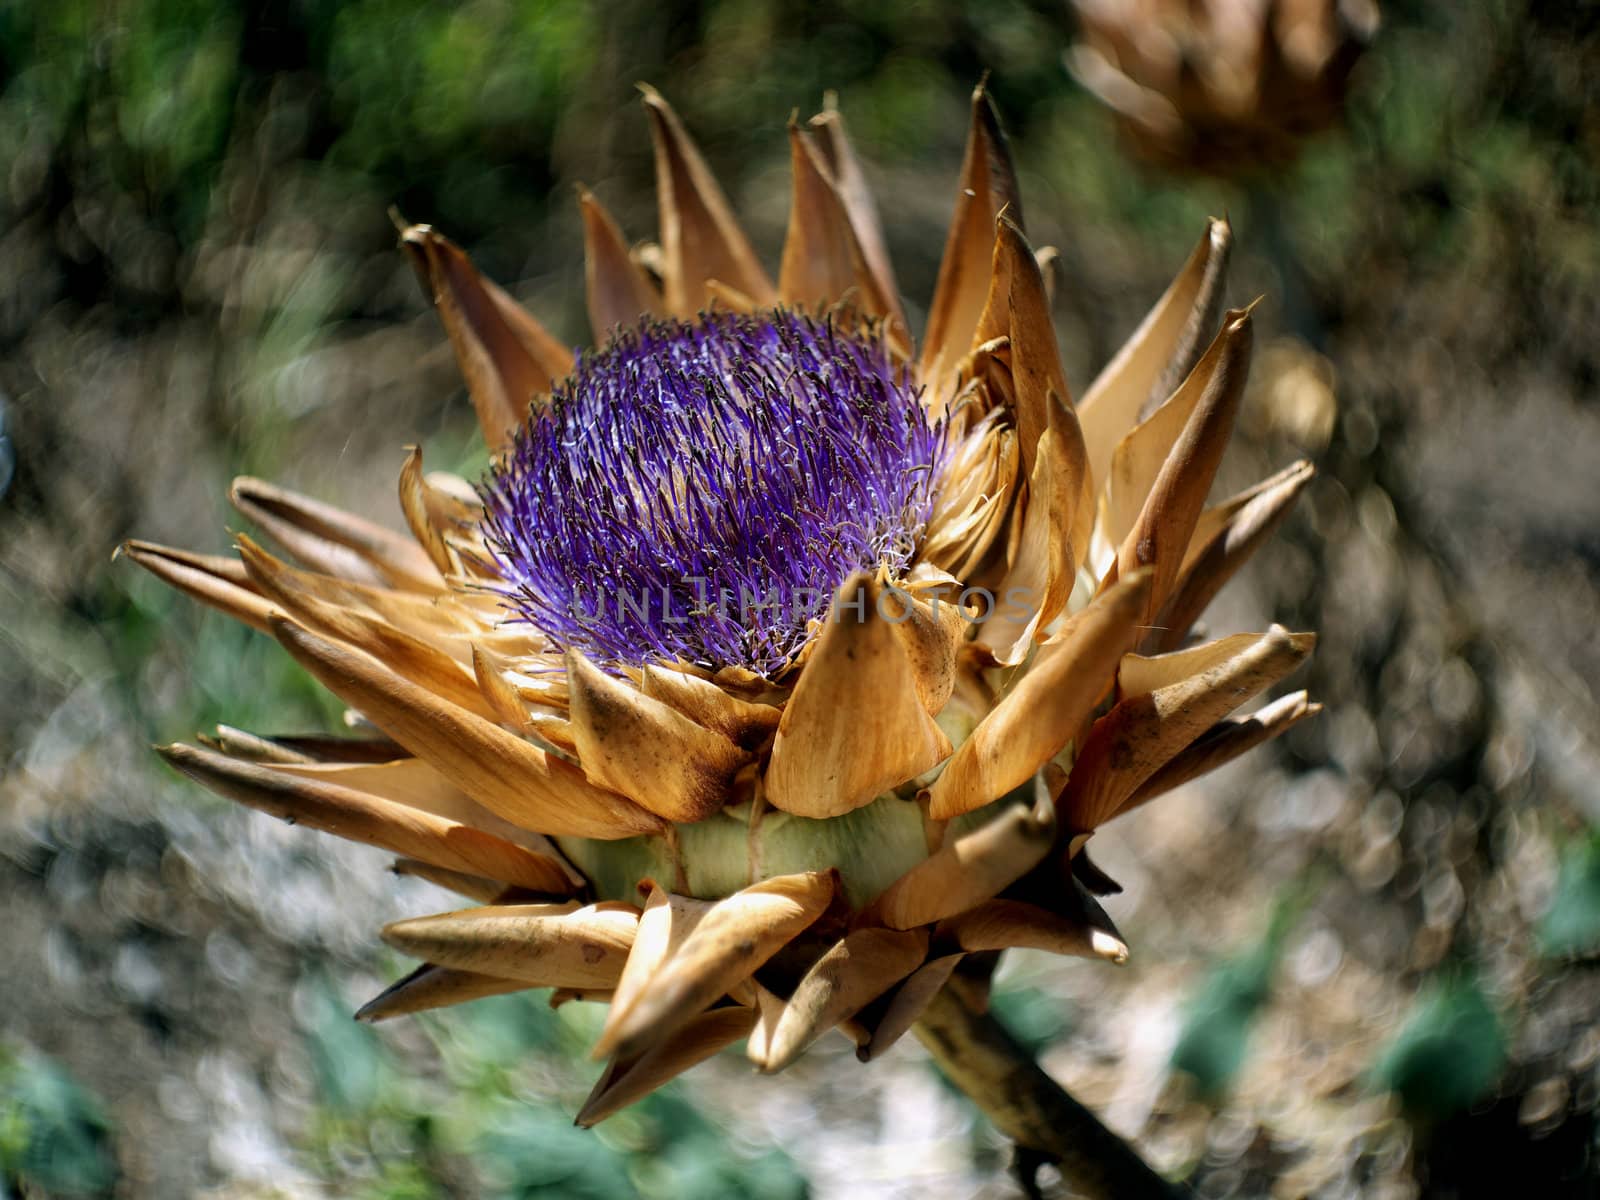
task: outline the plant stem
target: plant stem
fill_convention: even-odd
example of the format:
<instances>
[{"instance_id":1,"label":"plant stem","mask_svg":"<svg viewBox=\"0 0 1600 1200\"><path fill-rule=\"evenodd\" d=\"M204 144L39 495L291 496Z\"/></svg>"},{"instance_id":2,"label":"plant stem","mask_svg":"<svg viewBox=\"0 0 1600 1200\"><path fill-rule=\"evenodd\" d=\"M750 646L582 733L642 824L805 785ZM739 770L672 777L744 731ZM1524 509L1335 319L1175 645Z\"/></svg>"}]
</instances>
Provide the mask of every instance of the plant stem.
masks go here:
<instances>
[{"instance_id":1,"label":"plant stem","mask_svg":"<svg viewBox=\"0 0 1600 1200\"><path fill-rule=\"evenodd\" d=\"M1146 1164L1136 1151L1049 1077L1028 1052L991 1015L975 1013L948 988L937 995L914 1028L946 1077L984 1111L997 1128L1021 1147L1056 1163L1068 1188L1089 1200L1171 1200L1181 1194Z\"/></svg>"}]
</instances>

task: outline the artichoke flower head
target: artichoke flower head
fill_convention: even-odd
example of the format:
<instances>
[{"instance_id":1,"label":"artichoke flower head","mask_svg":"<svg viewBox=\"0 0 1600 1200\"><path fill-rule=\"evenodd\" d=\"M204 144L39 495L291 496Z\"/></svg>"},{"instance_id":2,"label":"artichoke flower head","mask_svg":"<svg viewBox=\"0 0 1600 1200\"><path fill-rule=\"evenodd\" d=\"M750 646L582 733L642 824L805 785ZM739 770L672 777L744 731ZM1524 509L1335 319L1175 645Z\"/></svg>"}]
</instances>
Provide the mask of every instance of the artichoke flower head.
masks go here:
<instances>
[{"instance_id":1,"label":"artichoke flower head","mask_svg":"<svg viewBox=\"0 0 1600 1200\"><path fill-rule=\"evenodd\" d=\"M1069 0L1078 17L1080 39L1066 54L1073 75L1114 112L1121 132L1141 156L1164 166L1227 175L1243 170L1280 167L1295 158L1303 139L1335 123L1341 116L1353 69L1381 23L1377 0Z\"/></svg>"},{"instance_id":2,"label":"artichoke flower head","mask_svg":"<svg viewBox=\"0 0 1600 1200\"><path fill-rule=\"evenodd\" d=\"M239 535L235 560L132 541L123 552L171 584L270 635L351 710L359 737L273 738L231 729L161 751L180 772L243 804L391 852L399 869L457 891L471 906L391 924L383 939L422 963L361 1010L372 1021L530 987L610 1005L595 1054L608 1062L578 1120L589 1125L734 1041L765 1071L780 1070L823 1033L840 1026L867 1060L891 1046L954 975L981 993L997 952L1016 945L1121 962L1128 950L1096 897L1118 890L1084 850L1098 825L1282 732L1316 709L1301 692L1232 717L1306 658L1313 639L1278 628L1193 645L1188 633L1204 606L1283 516L1312 473L1303 462L1216 505L1206 499L1234 422L1250 356L1251 314L1221 309L1230 230L1215 220L1143 323L1074 405L1058 355L1045 274L1024 232L1015 176L997 117L980 86L938 282L920 347L910 338L876 210L836 110L790 127L794 202L776 283L754 254L713 177L667 101L646 88L660 199L660 246L633 252L594 195L582 193L589 309L599 346L576 357L431 227L405 226L401 239L448 331L494 462L476 487L406 456L398 485L409 537L258 479L236 481L233 502L278 548Z\"/></svg>"}]
</instances>

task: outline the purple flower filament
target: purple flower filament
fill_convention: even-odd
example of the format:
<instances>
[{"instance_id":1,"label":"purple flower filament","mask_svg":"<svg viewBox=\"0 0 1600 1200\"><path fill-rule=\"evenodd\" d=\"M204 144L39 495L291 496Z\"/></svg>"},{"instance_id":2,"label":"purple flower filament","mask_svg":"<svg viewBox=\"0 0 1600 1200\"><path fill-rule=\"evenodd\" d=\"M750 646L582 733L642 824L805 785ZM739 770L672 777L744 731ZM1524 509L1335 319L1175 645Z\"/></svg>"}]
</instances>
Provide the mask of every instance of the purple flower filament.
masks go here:
<instances>
[{"instance_id":1,"label":"purple flower filament","mask_svg":"<svg viewBox=\"0 0 1600 1200\"><path fill-rule=\"evenodd\" d=\"M575 647L607 666L680 659L712 668L742 666L770 678L779 674L808 638L808 622L826 613L833 592L853 570L883 567L898 575L910 565L931 509L943 431L927 420L917 389L877 338L849 333L827 321L783 310L756 316L711 312L692 322L648 320L581 357L572 375L554 389L549 407L535 412L481 487L486 509L484 530L509 606L563 647Z\"/></svg>"}]
</instances>

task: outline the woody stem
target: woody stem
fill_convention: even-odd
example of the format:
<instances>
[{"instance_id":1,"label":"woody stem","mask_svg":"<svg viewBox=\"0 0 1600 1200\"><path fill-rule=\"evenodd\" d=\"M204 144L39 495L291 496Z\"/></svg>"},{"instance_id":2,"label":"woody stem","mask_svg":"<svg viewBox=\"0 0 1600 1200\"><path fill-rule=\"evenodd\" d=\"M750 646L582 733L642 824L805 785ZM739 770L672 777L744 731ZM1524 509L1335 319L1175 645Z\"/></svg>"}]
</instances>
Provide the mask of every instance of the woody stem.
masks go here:
<instances>
[{"instance_id":1,"label":"woody stem","mask_svg":"<svg viewBox=\"0 0 1600 1200\"><path fill-rule=\"evenodd\" d=\"M998 1129L1023 1149L1056 1164L1072 1193L1094 1200L1171 1200L1182 1194L1148 1166L1133 1148L1057 1084L1001 1024L990 1015L974 1013L950 988L939 993L914 1028L946 1077L984 1111Z\"/></svg>"}]
</instances>

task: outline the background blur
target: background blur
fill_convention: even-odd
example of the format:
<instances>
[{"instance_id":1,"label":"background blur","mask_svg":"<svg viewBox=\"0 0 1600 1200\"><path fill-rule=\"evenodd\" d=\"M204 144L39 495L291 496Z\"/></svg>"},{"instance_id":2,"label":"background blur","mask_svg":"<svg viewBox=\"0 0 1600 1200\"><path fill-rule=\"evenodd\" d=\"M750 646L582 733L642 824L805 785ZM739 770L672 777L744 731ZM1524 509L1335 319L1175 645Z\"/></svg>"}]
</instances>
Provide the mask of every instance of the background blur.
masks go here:
<instances>
[{"instance_id":1,"label":"background blur","mask_svg":"<svg viewBox=\"0 0 1600 1200\"><path fill-rule=\"evenodd\" d=\"M1600 31L1592 2L1385 2L1385 27L1356 74L1348 121L1272 176L1231 182L1161 176L1125 158L1108 117L1062 69L1071 21L1051 0L935 0L887 5L771 0L423 3L419 0L53 0L0 5L0 1056L0 1196L1013 1197L1005 1144L930 1069L911 1039L867 1069L830 1041L778 1079L753 1078L733 1054L588 1134L569 1123L597 1068L581 1059L597 1013L515 996L369 1030L347 1015L403 968L373 936L382 920L452 905L425 885L386 874L386 857L237 811L165 772L147 749L218 721L274 732L324 726L337 713L275 647L109 558L126 536L223 551L230 476L257 473L393 521L402 444L421 441L432 467L481 468L474 424L441 331L395 246L386 206L445 229L567 339L586 341L576 181L593 186L635 239L655 236L649 142L632 83L651 80L680 108L771 264L788 214L786 119L834 88L879 195L900 280L919 324L952 207L970 89L985 69L1014 141L1033 241L1061 248L1058 325L1079 391L1169 280L1212 212L1232 215L1238 241L1230 300L1264 295L1251 395L1220 488L1229 492L1304 454L1323 472L1283 531L1211 611L1219 633L1280 621L1323 635L1305 685L1329 710L1203 787L1189 787L1102 833L1098 858L1129 890L1108 905L1135 950L1127 968L1013 953L995 1004L1056 1075L1158 1164L1210 1196L1504 1196L1492 1167L1514 1167L1524 1196L1593 1196L1600 1047L1600 485Z\"/></svg>"}]
</instances>

